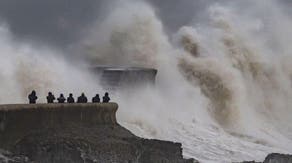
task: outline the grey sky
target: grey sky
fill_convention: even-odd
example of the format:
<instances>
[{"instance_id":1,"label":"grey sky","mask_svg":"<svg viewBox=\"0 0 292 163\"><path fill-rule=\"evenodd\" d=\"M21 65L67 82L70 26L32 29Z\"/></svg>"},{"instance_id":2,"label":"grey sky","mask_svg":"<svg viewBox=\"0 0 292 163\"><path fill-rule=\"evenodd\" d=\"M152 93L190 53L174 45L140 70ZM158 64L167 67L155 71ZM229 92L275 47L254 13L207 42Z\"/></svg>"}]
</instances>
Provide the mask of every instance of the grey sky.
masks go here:
<instances>
[{"instance_id":1,"label":"grey sky","mask_svg":"<svg viewBox=\"0 0 292 163\"><path fill-rule=\"evenodd\" d=\"M73 43L79 39L84 31L92 23L100 16L105 3L111 2L104 0L0 0L0 16L10 27L10 29L15 36L19 38L39 40L51 44L64 46ZM195 6L194 0L172 0L165 1L149 0L154 7L155 7L158 14L169 29L170 30L175 28L182 24L186 24L192 19ZM199 2L200 0L195 0Z\"/></svg>"},{"instance_id":2,"label":"grey sky","mask_svg":"<svg viewBox=\"0 0 292 163\"><path fill-rule=\"evenodd\" d=\"M17 38L30 39L41 41L62 47L75 42L82 36L84 31L101 16L102 11L105 7L106 3L110 3L112 0L0 0L0 16L9 26L11 31ZM189 23L194 19L199 19L200 15L195 14L202 10L212 2L217 0L147 0L155 9L158 15L161 19L165 27L166 31L174 31L181 26ZM281 2L291 3L291 0L284 0Z\"/></svg>"},{"instance_id":3,"label":"grey sky","mask_svg":"<svg viewBox=\"0 0 292 163\"><path fill-rule=\"evenodd\" d=\"M0 16L10 27L10 29L17 37L34 39L38 39L55 44L66 44L70 43L79 37L81 29L86 27L96 17L98 8L97 1L93 0L20 0L0 0Z\"/></svg>"}]
</instances>

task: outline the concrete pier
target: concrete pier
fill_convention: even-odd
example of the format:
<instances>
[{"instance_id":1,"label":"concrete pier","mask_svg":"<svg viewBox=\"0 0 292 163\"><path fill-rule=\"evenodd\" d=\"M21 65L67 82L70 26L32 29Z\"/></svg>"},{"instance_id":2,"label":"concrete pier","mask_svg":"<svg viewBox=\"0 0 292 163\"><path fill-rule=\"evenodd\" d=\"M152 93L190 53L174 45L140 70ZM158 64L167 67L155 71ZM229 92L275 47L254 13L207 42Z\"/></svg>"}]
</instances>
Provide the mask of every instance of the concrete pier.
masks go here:
<instances>
[{"instance_id":1,"label":"concrete pier","mask_svg":"<svg viewBox=\"0 0 292 163\"><path fill-rule=\"evenodd\" d=\"M143 139L136 136L128 130L117 123L116 114L118 107L117 103L104 103L96 104L89 103L85 104L31 104L9 105L0 105L0 150L10 151L3 155L11 160L10 163L37 163L94 163L92 162L106 163L193 163L193 159L187 160L182 157L182 144L167 141Z\"/></svg>"},{"instance_id":2,"label":"concrete pier","mask_svg":"<svg viewBox=\"0 0 292 163\"><path fill-rule=\"evenodd\" d=\"M79 104L29 104L7 105L0 105L0 148L4 148L5 146L9 146L32 131L45 129L50 128L67 128L72 126L81 125L93 126L102 125L117 125L116 116L116 112L119 106L115 103L103 103L95 104L91 103L83 104Z\"/></svg>"}]
</instances>

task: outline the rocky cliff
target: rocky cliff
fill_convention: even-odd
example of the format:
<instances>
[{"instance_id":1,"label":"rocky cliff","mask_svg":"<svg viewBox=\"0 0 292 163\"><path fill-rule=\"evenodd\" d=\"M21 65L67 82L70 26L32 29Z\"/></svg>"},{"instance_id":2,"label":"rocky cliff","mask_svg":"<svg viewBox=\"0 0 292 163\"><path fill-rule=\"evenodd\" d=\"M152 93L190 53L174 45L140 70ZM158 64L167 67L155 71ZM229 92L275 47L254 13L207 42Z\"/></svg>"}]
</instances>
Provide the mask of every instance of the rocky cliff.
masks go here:
<instances>
[{"instance_id":1,"label":"rocky cliff","mask_svg":"<svg viewBox=\"0 0 292 163\"><path fill-rule=\"evenodd\" d=\"M183 163L194 162L194 160L183 160L181 144L166 141L142 139L134 135L116 122L116 112L119 106L113 102L107 104L46 104L24 105L4 105L0 106L0 148L7 159L1 162L22 162L55 163L153 163Z\"/></svg>"},{"instance_id":2,"label":"rocky cliff","mask_svg":"<svg viewBox=\"0 0 292 163\"><path fill-rule=\"evenodd\" d=\"M271 154L269 154L265 159L263 162L248 161L242 162L245 163L292 163L292 155L285 154L273 153Z\"/></svg>"}]
</instances>

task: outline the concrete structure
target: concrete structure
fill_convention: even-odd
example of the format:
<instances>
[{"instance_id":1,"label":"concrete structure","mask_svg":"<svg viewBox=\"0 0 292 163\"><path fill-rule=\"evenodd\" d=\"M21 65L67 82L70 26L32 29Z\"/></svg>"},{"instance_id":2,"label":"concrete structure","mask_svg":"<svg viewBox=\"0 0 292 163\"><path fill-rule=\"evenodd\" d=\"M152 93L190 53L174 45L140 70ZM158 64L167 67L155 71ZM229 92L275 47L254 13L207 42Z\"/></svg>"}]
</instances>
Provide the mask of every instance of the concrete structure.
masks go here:
<instances>
[{"instance_id":1,"label":"concrete structure","mask_svg":"<svg viewBox=\"0 0 292 163\"><path fill-rule=\"evenodd\" d=\"M132 87L137 87L143 85L150 84L154 84L157 73L156 69L147 68L129 67L99 67L101 66L92 68L92 70L100 80L100 82L105 89L110 90L114 90L118 88L120 89L129 87L134 88Z\"/></svg>"},{"instance_id":2,"label":"concrete structure","mask_svg":"<svg viewBox=\"0 0 292 163\"><path fill-rule=\"evenodd\" d=\"M117 125L116 116L115 116L118 106L118 105L114 103L100 104L74 104L38 104L30 105L26 104L12 105L0 105L0 140L2 141L0 144L0 148L6 148L12 145L18 140L30 133L30 131L43 129L50 128L60 127L64 127L76 124L95 125Z\"/></svg>"},{"instance_id":3,"label":"concrete structure","mask_svg":"<svg viewBox=\"0 0 292 163\"><path fill-rule=\"evenodd\" d=\"M119 106L115 103L99 104L48 104L0 105L0 150L10 151L3 155L13 160L9 163L24 162L30 163L34 162L43 163L91 163L96 162L101 163L192 163L194 160L184 160L182 154L182 147L180 143L176 143L165 141L144 139L136 136L126 129L118 124L116 120L116 112Z\"/></svg>"}]
</instances>

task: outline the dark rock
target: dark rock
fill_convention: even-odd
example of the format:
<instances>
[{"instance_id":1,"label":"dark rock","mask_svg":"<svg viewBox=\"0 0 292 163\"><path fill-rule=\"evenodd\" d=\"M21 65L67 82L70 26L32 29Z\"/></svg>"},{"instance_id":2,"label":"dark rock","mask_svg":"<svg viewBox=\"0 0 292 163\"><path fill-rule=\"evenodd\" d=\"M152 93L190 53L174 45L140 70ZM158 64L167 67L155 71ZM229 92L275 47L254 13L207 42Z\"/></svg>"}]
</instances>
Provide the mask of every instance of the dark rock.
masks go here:
<instances>
[{"instance_id":1,"label":"dark rock","mask_svg":"<svg viewBox=\"0 0 292 163\"><path fill-rule=\"evenodd\" d=\"M271 153L273 154L269 154L266 158L264 162L265 163L292 163L292 155L283 154L275 153Z\"/></svg>"},{"instance_id":2,"label":"dark rock","mask_svg":"<svg viewBox=\"0 0 292 163\"><path fill-rule=\"evenodd\" d=\"M184 163L198 163L200 162L192 158L190 159L185 159Z\"/></svg>"},{"instance_id":3,"label":"dark rock","mask_svg":"<svg viewBox=\"0 0 292 163\"><path fill-rule=\"evenodd\" d=\"M271 153L273 154L269 154L265 159L264 162L247 161L241 162L244 163L292 163L292 155L283 154L275 153Z\"/></svg>"},{"instance_id":4,"label":"dark rock","mask_svg":"<svg viewBox=\"0 0 292 163\"><path fill-rule=\"evenodd\" d=\"M136 136L116 122L115 114L117 110L117 104L111 103L106 104L68 104L20 105L0 106L0 117L6 117L1 122L5 124L5 128L0 133L0 148L11 152L7 157L11 158L12 163L25 162L32 163L34 162L41 163L111 163L192 163L196 161L191 159L187 160L183 159L182 152L182 145L178 143L156 140L143 139Z\"/></svg>"}]
</instances>

